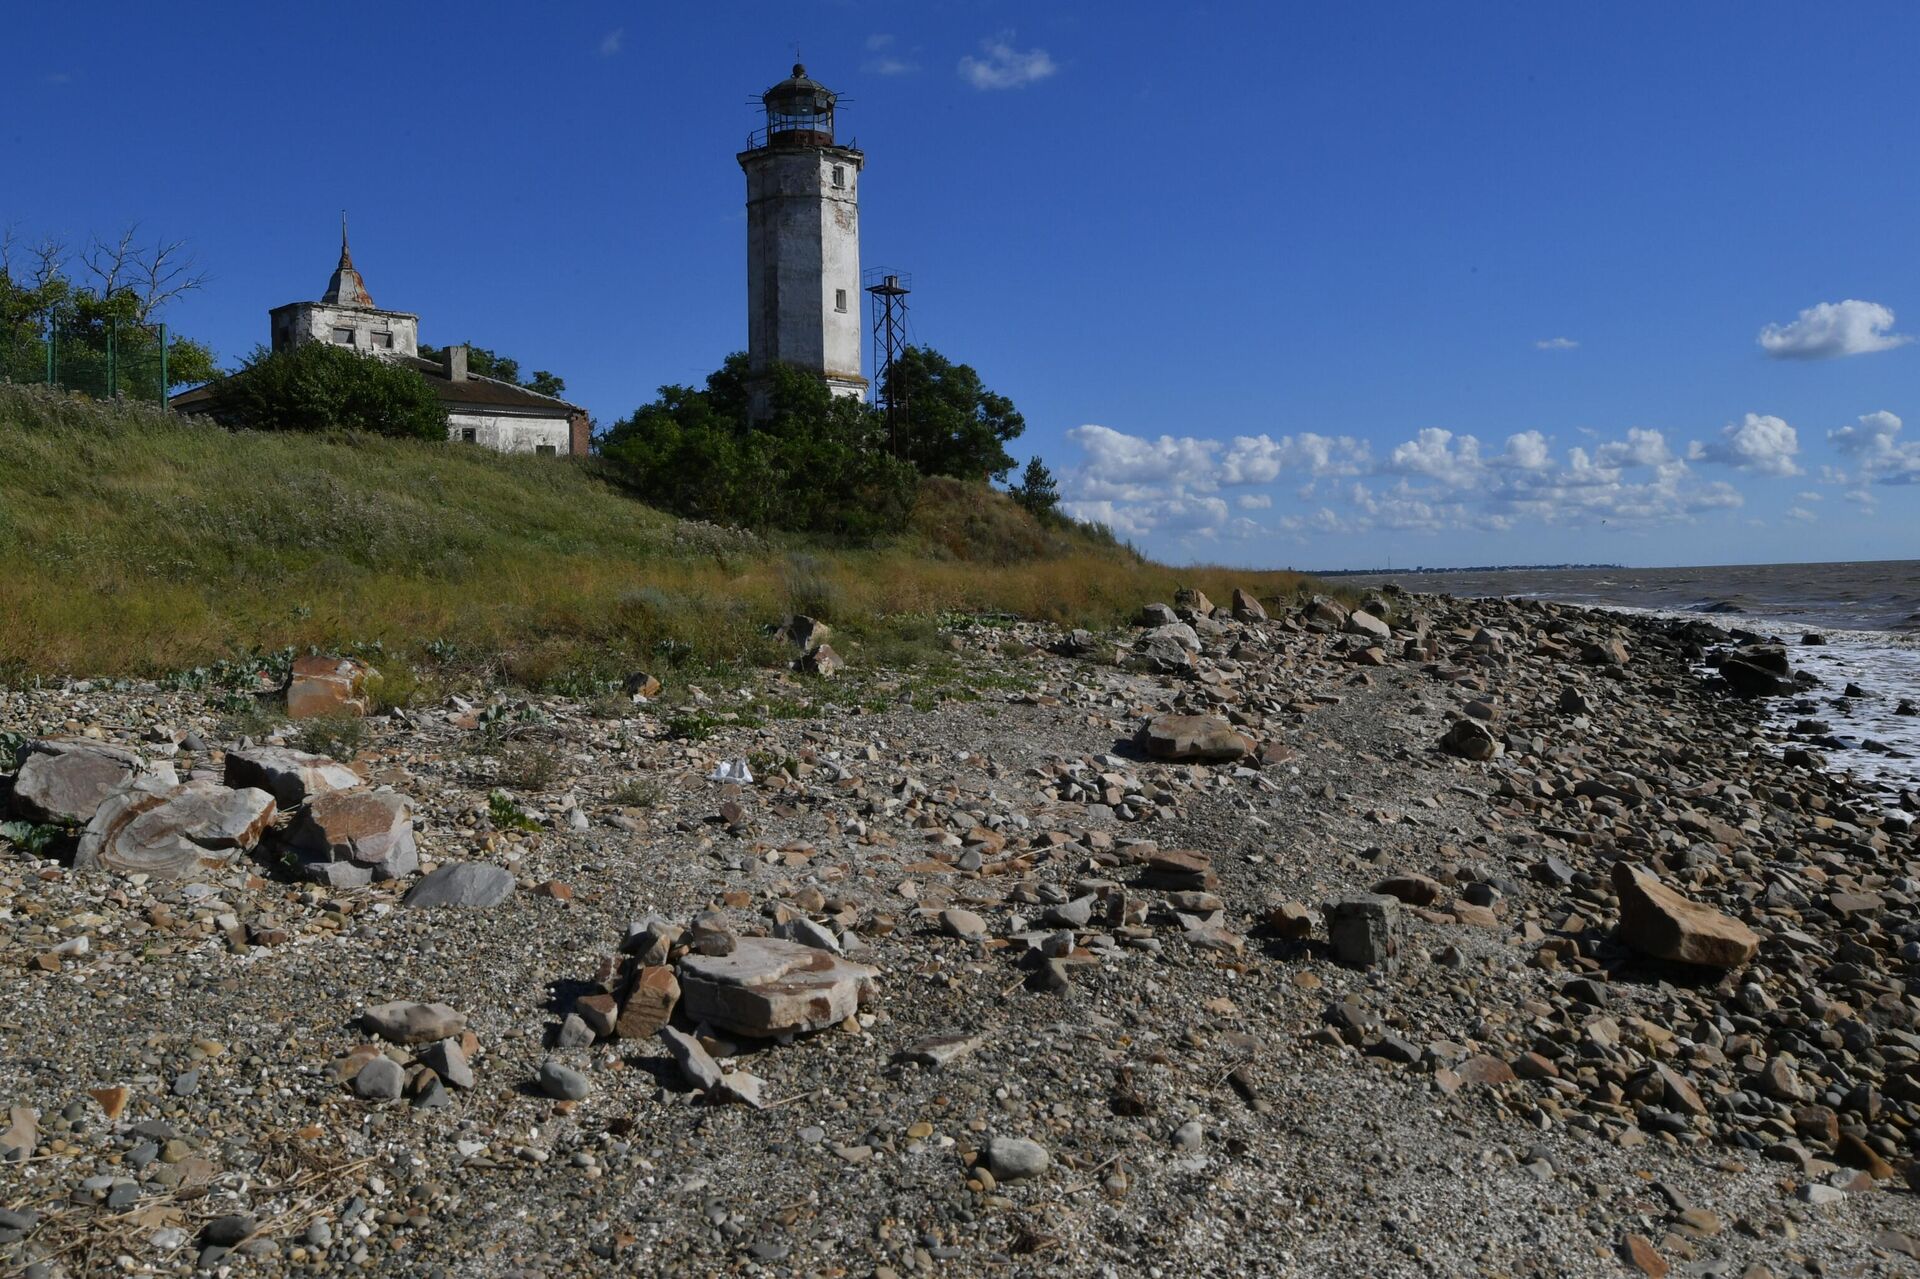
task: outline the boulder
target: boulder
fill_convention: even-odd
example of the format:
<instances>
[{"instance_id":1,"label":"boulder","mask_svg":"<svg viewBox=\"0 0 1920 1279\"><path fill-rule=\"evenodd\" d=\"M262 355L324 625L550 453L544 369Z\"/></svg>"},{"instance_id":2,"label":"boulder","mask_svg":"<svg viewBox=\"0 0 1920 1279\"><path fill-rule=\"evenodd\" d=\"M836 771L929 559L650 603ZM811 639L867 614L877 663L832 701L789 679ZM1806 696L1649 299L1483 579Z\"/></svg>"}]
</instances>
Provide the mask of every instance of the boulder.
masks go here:
<instances>
[{"instance_id":1,"label":"boulder","mask_svg":"<svg viewBox=\"0 0 1920 1279\"><path fill-rule=\"evenodd\" d=\"M1363 968L1392 965L1397 957L1400 922L1400 902L1395 898L1379 894L1353 894L1328 901L1324 907L1330 945L1337 961L1351 967Z\"/></svg>"},{"instance_id":2,"label":"boulder","mask_svg":"<svg viewBox=\"0 0 1920 1279\"><path fill-rule=\"evenodd\" d=\"M408 908L449 907L485 908L499 905L516 887L513 875L504 868L484 863L448 863L438 867L418 882L407 892L402 904Z\"/></svg>"},{"instance_id":3,"label":"boulder","mask_svg":"<svg viewBox=\"0 0 1920 1279\"><path fill-rule=\"evenodd\" d=\"M793 614L784 619L775 632L775 637L804 652L809 652L824 643L831 634L831 627L823 622L803 614Z\"/></svg>"},{"instance_id":4,"label":"boulder","mask_svg":"<svg viewBox=\"0 0 1920 1279\"><path fill-rule=\"evenodd\" d=\"M28 741L18 752L12 802L19 815L31 821L76 825L90 822L107 796L148 769L144 758L126 748L86 739L64 738L42 738Z\"/></svg>"},{"instance_id":5,"label":"boulder","mask_svg":"<svg viewBox=\"0 0 1920 1279\"><path fill-rule=\"evenodd\" d=\"M1414 907L1432 907L1445 896L1445 890L1441 884L1426 876L1409 873L1388 878L1375 885L1371 891L1375 894L1389 896Z\"/></svg>"},{"instance_id":6,"label":"boulder","mask_svg":"<svg viewBox=\"0 0 1920 1279\"><path fill-rule=\"evenodd\" d=\"M679 981L688 1017L740 1035L762 1037L821 1029L847 1019L876 994L878 970L808 946L772 938L745 937L726 955L689 954L680 962Z\"/></svg>"},{"instance_id":7,"label":"boulder","mask_svg":"<svg viewBox=\"0 0 1920 1279\"><path fill-rule=\"evenodd\" d=\"M290 718L359 717L366 715L370 706L365 685L370 669L352 658L310 655L294 660L287 692L287 713Z\"/></svg>"},{"instance_id":8,"label":"boulder","mask_svg":"<svg viewBox=\"0 0 1920 1279\"><path fill-rule=\"evenodd\" d=\"M1358 635L1380 642L1385 642L1391 638L1391 629L1386 623L1372 613L1357 609L1349 615L1341 628L1345 633Z\"/></svg>"},{"instance_id":9,"label":"boulder","mask_svg":"<svg viewBox=\"0 0 1920 1279\"><path fill-rule=\"evenodd\" d=\"M1144 606L1136 618L1136 625L1147 628L1154 628L1179 622L1178 616L1171 607L1163 603L1152 603Z\"/></svg>"},{"instance_id":10,"label":"boulder","mask_svg":"<svg viewBox=\"0 0 1920 1279\"><path fill-rule=\"evenodd\" d=\"M1144 725L1139 735L1140 745L1150 755L1159 759L1229 761L1243 758L1252 751L1252 743L1223 718L1217 716L1165 714L1154 717Z\"/></svg>"},{"instance_id":11,"label":"boulder","mask_svg":"<svg viewBox=\"0 0 1920 1279\"><path fill-rule=\"evenodd\" d=\"M274 797L259 789L232 790L206 779L168 786L159 777L136 779L117 790L101 804L77 845L75 869L103 869L125 874L143 873L161 878L190 878L230 864L239 854L254 847L277 813Z\"/></svg>"},{"instance_id":12,"label":"boulder","mask_svg":"<svg viewBox=\"0 0 1920 1279\"><path fill-rule=\"evenodd\" d=\"M370 1033L389 1042L405 1045L429 1043L456 1035L467 1026L465 1015L442 1003L395 1001L369 1007L361 1018L362 1027Z\"/></svg>"},{"instance_id":13,"label":"boulder","mask_svg":"<svg viewBox=\"0 0 1920 1279\"><path fill-rule=\"evenodd\" d=\"M1349 612L1344 606L1326 596L1314 595L1303 610L1304 619L1310 623L1315 623L1334 628L1343 627L1348 620Z\"/></svg>"},{"instance_id":14,"label":"boulder","mask_svg":"<svg viewBox=\"0 0 1920 1279\"><path fill-rule=\"evenodd\" d=\"M1138 641L1133 652L1145 662L1149 669L1158 674L1180 674L1191 670L1193 666L1193 652L1176 640L1162 636Z\"/></svg>"},{"instance_id":15,"label":"boulder","mask_svg":"<svg viewBox=\"0 0 1920 1279\"><path fill-rule=\"evenodd\" d=\"M1442 738L1440 744L1443 750L1458 757L1479 762L1490 761L1503 753L1503 746L1485 725L1471 718L1463 718L1455 723Z\"/></svg>"},{"instance_id":16,"label":"boulder","mask_svg":"<svg viewBox=\"0 0 1920 1279\"><path fill-rule=\"evenodd\" d=\"M283 747L256 747L248 750L228 752L223 774L226 786L234 788L254 787L269 792L283 810L292 810L316 796L334 791L357 789L363 784L362 778L350 768L326 757Z\"/></svg>"},{"instance_id":17,"label":"boulder","mask_svg":"<svg viewBox=\"0 0 1920 1279\"><path fill-rule=\"evenodd\" d=\"M807 652L798 663L800 670L824 678L830 678L844 667L844 661L830 644L822 643Z\"/></svg>"},{"instance_id":18,"label":"boulder","mask_svg":"<svg viewBox=\"0 0 1920 1279\"><path fill-rule=\"evenodd\" d=\"M1204 617L1212 614L1213 606L1206 594L1197 588L1183 588L1176 590L1174 598L1174 609L1177 615L1189 617Z\"/></svg>"},{"instance_id":19,"label":"boulder","mask_svg":"<svg viewBox=\"0 0 1920 1279\"><path fill-rule=\"evenodd\" d=\"M1794 686L1786 672L1772 669L1773 663L1762 657L1756 658L1757 649L1745 649L1722 660L1719 670L1722 676L1737 694L1748 697L1759 697L1783 695L1793 691ZM1778 665L1785 666L1784 660Z\"/></svg>"},{"instance_id":20,"label":"boulder","mask_svg":"<svg viewBox=\"0 0 1920 1279\"><path fill-rule=\"evenodd\" d=\"M1186 622L1178 621L1152 628L1141 637L1139 644L1146 645L1162 640L1169 641L1178 645L1189 653L1196 654L1201 651L1201 643L1195 628Z\"/></svg>"},{"instance_id":21,"label":"boulder","mask_svg":"<svg viewBox=\"0 0 1920 1279\"><path fill-rule=\"evenodd\" d=\"M1613 882L1621 903L1619 939L1633 950L1658 959L1720 969L1732 968L1749 962L1756 955L1760 939L1746 924L1710 907L1692 901L1667 886L1643 867L1621 860L1613 866Z\"/></svg>"},{"instance_id":22,"label":"boulder","mask_svg":"<svg viewBox=\"0 0 1920 1279\"><path fill-rule=\"evenodd\" d=\"M310 800L288 838L288 847L310 864L348 862L368 868L375 879L393 879L415 872L419 861L413 833L411 801L389 788L374 790L331 791Z\"/></svg>"},{"instance_id":23,"label":"boulder","mask_svg":"<svg viewBox=\"0 0 1920 1279\"><path fill-rule=\"evenodd\" d=\"M1268 620L1268 614L1256 596L1236 586L1232 598L1232 612L1235 619L1242 622L1264 622Z\"/></svg>"}]
</instances>

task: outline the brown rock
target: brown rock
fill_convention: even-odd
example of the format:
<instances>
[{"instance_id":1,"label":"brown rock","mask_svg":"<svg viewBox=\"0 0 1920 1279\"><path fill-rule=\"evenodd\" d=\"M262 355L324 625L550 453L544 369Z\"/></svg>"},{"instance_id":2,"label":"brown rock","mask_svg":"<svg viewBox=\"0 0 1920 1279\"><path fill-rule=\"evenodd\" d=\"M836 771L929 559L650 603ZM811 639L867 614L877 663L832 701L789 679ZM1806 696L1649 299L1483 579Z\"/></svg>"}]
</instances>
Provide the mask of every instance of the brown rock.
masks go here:
<instances>
[{"instance_id":1,"label":"brown rock","mask_svg":"<svg viewBox=\"0 0 1920 1279\"><path fill-rule=\"evenodd\" d=\"M1843 1165L1861 1170L1875 1180L1886 1180L1895 1176L1896 1170L1876 1151L1856 1136L1843 1133L1835 1144L1835 1160Z\"/></svg>"},{"instance_id":2,"label":"brown rock","mask_svg":"<svg viewBox=\"0 0 1920 1279\"><path fill-rule=\"evenodd\" d=\"M101 1107L106 1118L110 1121L118 1120L124 1112L130 1096L129 1089L124 1086L109 1087L89 1090L91 1095Z\"/></svg>"},{"instance_id":3,"label":"brown rock","mask_svg":"<svg viewBox=\"0 0 1920 1279\"><path fill-rule=\"evenodd\" d=\"M1371 890L1375 893L1394 897L1412 906L1427 907L1434 905L1446 894L1442 885L1429 877L1416 874L1404 874L1391 877L1376 884Z\"/></svg>"},{"instance_id":4,"label":"brown rock","mask_svg":"<svg viewBox=\"0 0 1920 1279\"><path fill-rule=\"evenodd\" d=\"M325 717L364 717L370 709L365 686L369 668L351 658L310 655L295 659L287 692L287 714L294 719Z\"/></svg>"},{"instance_id":5,"label":"brown rock","mask_svg":"<svg viewBox=\"0 0 1920 1279\"><path fill-rule=\"evenodd\" d=\"M679 976L689 1017L734 1033L756 1037L822 1029L850 1018L875 993L878 970L808 946L773 938L743 937L729 955L688 954L681 962Z\"/></svg>"},{"instance_id":6,"label":"brown rock","mask_svg":"<svg viewBox=\"0 0 1920 1279\"><path fill-rule=\"evenodd\" d=\"M1732 968L1750 961L1757 952L1760 938L1749 927L1726 914L1692 901L1661 883L1655 876L1635 864L1620 860L1613 865L1613 882L1621 901L1620 941L1638 952L1655 958L1715 968Z\"/></svg>"},{"instance_id":7,"label":"brown rock","mask_svg":"<svg viewBox=\"0 0 1920 1279\"><path fill-rule=\"evenodd\" d=\"M389 788L374 790L331 791L309 801L288 840L288 845L310 863L348 862L370 869L375 878L390 879L414 873L419 863L413 832L411 801Z\"/></svg>"},{"instance_id":8,"label":"brown rock","mask_svg":"<svg viewBox=\"0 0 1920 1279\"><path fill-rule=\"evenodd\" d=\"M1669 1265L1654 1248L1651 1242L1639 1234L1629 1233L1624 1236L1620 1245L1620 1254L1623 1261L1635 1270L1651 1279L1663 1279L1669 1272Z\"/></svg>"},{"instance_id":9,"label":"brown rock","mask_svg":"<svg viewBox=\"0 0 1920 1279\"><path fill-rule=\"evenodd\" d=\"M1454 1068L1464 1084L1497 1085L1514 1082L1516 1078L1514 1071L1506 1062L1494 1056L1482 1054L1470 1057Z\"/></svg>"},{"instance_id":10,"label":"brown rock","mask_svg":"<svg viewBox=\"0 0 1920 1279\"><path fill-rule=\"evenodd\" d=\"M1228 761L1244 758L1253 748L1251 742L1239 733L1223 718L1215 716L1163 714L1156 716L1144 725L1139 735L1140 743L1148 754L1160 759Z\"/></svg>"},{"instance_id":11,"label":"brown rock","mask_svg":"<svg viewBox=\"0 0 1920 1279\"><path fill-rule=\"evenodd\" d=\"M624 1039L640 1039L653 1035L670 1019L681 996L680 984L671 967L644 965L637 968L627 986L614 1027L614 1034Z\"/></svg>"},{"instance_id":12,"label":"brown rock","mask_svg":"<svg viewBox=\"0 0 1920 1279\"><path fill-rule=\"evenodd\" d=\"M1256 596L1236 586L1232 596L1232 611L1235 619L1244 622L1264 622L1268 620L1268 614Z\"/></svg>"}]
</instances>

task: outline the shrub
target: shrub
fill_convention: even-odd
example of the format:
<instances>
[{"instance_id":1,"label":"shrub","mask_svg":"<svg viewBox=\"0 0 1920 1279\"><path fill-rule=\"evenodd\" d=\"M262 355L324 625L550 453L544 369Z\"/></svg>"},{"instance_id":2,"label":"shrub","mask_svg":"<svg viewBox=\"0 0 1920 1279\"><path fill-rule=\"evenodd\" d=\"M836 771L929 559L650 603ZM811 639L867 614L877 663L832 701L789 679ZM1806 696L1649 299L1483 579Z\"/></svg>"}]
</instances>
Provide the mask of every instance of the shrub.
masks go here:
<instances>
[{"instance_id":1,"label":"shrub","mask_svg":"<svg viewBox=\"0 0 1920 1279\"><path fill-rule=\"evenodd\" d=\"M276 431L348 430L395 437L445 440L447 429L446 411L426 380L410 367L329 344L315 342L272 353L257 348L241 371L211 386L211 410L216 420L227 426Z\"/></svg>"}]
</instances>

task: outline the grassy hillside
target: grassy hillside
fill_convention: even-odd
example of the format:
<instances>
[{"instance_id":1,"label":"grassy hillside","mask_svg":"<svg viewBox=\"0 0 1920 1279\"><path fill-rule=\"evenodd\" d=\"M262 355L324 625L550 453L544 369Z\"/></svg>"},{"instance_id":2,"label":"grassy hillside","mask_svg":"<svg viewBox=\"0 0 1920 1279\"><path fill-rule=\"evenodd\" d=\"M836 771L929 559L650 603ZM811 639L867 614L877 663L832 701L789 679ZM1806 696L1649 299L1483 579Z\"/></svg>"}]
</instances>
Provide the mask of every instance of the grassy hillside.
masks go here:
<instances>
[{"instance_id":1,"label":"grassy hillside","mask_svg":"<svg viewBox=\"0 0 1920 1279\"><path fill-rule=\"evenodd\" d=\"M533 685L666 663L704 665L772 659L763 627L791 610L822 615L855 642L883 649L926 638L941 612L1005 612L1081 625L1104 625L1185 583L1223 597L1236 582L1270 595L1297 589L1294 575L1165 569L1081 530L1043 527L1002 495L945 480L926 483L909 532L885 545L853 549L677 521L624 495L613 475L593 462L508 456L434 443L230 432L134 406L109 406L6 385L0 389L0 676L161 674L261 650L379 644L390 654L491 669Z\"/></svg>"}]
</instances>

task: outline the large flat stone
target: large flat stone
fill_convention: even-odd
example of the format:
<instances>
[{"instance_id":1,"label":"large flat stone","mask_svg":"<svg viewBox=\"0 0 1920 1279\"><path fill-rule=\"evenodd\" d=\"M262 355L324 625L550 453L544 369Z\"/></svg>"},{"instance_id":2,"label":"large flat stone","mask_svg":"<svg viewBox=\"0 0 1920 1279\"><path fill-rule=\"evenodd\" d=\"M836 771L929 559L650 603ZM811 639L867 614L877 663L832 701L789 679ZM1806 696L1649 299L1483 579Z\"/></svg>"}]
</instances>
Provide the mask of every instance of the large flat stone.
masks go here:
<instances>
[{"instance_id":1,"label":"large flat stone","mask_svg":"<svg viewBox=\"0 0 1920 1279\"><path fill-rule=\"evenodd\" d=\"M682 1002L688 1017L737 1034L760 1037L822 1029L846 1019L875 994L878 970L811 947L779 939L751 937L740 939L731 953L724 955L690 954L681 961L679 976Z\"/></svg>"},{"instance_id":2,"label":"large flat stone","mask_svg":"<svg viewBox=\"0 0 1920 1279\"><path fill-rule=\"evenodd\" d=\"M402 901L409 909L446 906L483 908L497 905L513 892L515 884L514 876L503 868L485 863L451 863L441 865L413 886Z\"/></svg>"},{"instance_id":3,"label":"large flat stone","mask_svg":"<svg viewBox=\"0 0 1920 1279\"><path fill-rule=\"evenodd\" d=\"M233 790L206 779L170 786L154 776L126 784L103 801L79 842L75 860L76 869L105 869L125 874L142 873L164 878L189 878L230 864L239 854L254 847L278 811L272 795L257 789Z\"/></svg>"},{"instance_id":4,"label":"large flat stone","mask_svg":"<svg viewBox=\"0 0 1920 1279\"><path fill-rule=\"evenodd\" d=\"M282 747L258 747L245 751L229 752L225 760L224 778L227 785L235 788L254 787L270 792L282 809L291 810L317 796L334 791L358 789L363 783L361 777L348 767L324 756Z\"/></svg>"},{"instance_id":5,"label":"large flat stone","mask_svg":"<svg viewBox=\"0 0 1920 1279\"><path fill-rule=\"evenodd\" d=\"M123 747L77 738L45 738L29 741L17 753L13 803L17 812L28 820L78 825L91 820L106 797L146 769L146 762L136 753Z\"/></svg>"},{"instance_id":6,"label":"large flat stone","mask_svg":"<svg viewBox=\"0 0 1920 1279\"><path fill-rule=\"evenodd\" d=\"M1140 744L1148 754L1160 759L1227 761L1239 759L1251 752L1252 744L1226 720L1218 716L1163 714L1150 719L1140 731Z\"/></svg>"},{"instance_id":7,"label":"large flat stone","mask_svg":"<svg viewBox=\"0 0 1920 1279\"><path fill-rule=\"evenodd\" d=\"M1613 882L1621 902L1620 941L1642 954L1665 960L1723 969L1738 966L1753 960L1761 940L1746 924L1724 913L1688 899L1639 866L1624 860L1613 864Z\"/></svg>"}]
</instances>

